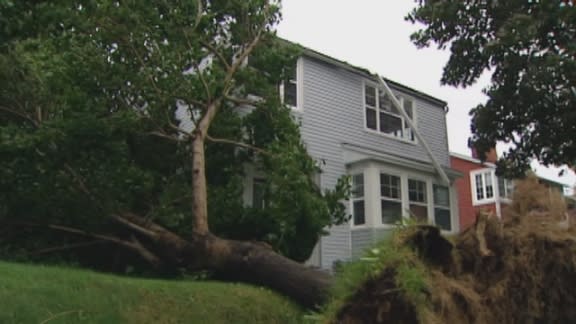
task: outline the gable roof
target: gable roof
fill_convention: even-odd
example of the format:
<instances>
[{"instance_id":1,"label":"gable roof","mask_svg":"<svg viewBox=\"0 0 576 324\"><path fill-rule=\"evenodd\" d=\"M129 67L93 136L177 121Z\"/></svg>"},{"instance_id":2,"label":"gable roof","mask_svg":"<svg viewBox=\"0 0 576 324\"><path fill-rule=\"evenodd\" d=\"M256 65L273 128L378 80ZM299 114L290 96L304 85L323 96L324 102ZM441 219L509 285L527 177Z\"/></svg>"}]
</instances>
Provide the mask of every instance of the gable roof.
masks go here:
<instances>
[{"instance_id":1,"label":"gable roof","mask_svg":"<svg viewBox=\"0 0 576 324\"><path fill-rule=\"evenodd\" d=\"M367 78L377 83L378 81L375 75L368 70L368 69L353 65L344 61L335 58L317 51L303 46L297 43L282 38L278 38L282 41L297 46L302 50L302 54L311 58L339 67ZM447 112L448 110L448 105L446 101L437 98L420 91L414 89L392 80L382 77L390 86L396 90L401 91L415 97L426 101L434 105L439 106Z\"/></svg>"}]
</instances>

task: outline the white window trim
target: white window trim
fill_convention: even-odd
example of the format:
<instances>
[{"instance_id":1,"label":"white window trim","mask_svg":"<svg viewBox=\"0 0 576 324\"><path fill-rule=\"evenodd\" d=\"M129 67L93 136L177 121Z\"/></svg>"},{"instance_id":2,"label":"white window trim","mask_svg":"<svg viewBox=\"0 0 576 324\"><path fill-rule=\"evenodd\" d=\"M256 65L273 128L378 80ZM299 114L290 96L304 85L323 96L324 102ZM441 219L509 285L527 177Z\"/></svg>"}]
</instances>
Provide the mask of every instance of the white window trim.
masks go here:
<instances>
[{"instance_id":1,"label":"white window trim","mask_svg":"<svg viewBox=\"0 0 576 324\"><path fill-rule=\"evenodd\" d=\"M392 229L398 226L395 224L383 224L381 215L380 174L382 173L400 177L401 189L402 219L408 219L410 216L409 209L410 203L408 189L408 179L426 182L427 216L427 222L430 224L435 224L433 188L434 184L442 185L437 178L431 175L411 171L400 168L391 167L376 163L367 163L367 164L349 169L347 174L351 175L363 172L364 178L365 224L359 225L354 225L352 219L349 223L352 230L369 228L374 229ZM448 186L450 197L451 231L441 229L442 233L448 234L457 233L459 224L456 197L456 193L453 186ZM349 206L350 214L352 214L352 205L350 202Z\"/></svg>"},{"instance_id":2,"label":"white window trim","mask_svg":"<svg viewBox=\"0 0 576 324\"><path fill-rule=\"evenodd\" d=\"M380 212L377 216L378 221L377 224L385 226L396 226L396 224L382 223L382 200L393 202L400 202L401 211L400 220L410 217L405 208L405 201L407 198L407 193L408 193L405 183L407 186L407 179L406 181L401 173L399 174L391 172L381 171L377 175L378 187L378 203L380 208ZM381 189L381 175L385 174L392 177L396 177L399 179L400 193L400 198L394 198L382 196Z\"/></svg>"},{"instance_id":3,"label":"white window trim","mask_svg":"<svg viewBox=\"0 0 576 324\"><path fill-rule=\"evenodd\" d=\"M354 198L351 194L349 201L349 208L351 217L349 222L352 228L369 228L369 222L367 210L367 178L365 170L357 170L353 172L349 172L350 178L350 184L353 185L353 181L352 177L355 175L363 175L363 196L360 198ZM364 224L355 224L354 217L354 201L364 201Z\"/></svg>"},{"instance_id":4,"label":"white window trim","mask_svg":"<svg viewBox=\"0 0 576 324\"><path fill-rule=\"evenodd\" d=\"M429 179L408 175L406 180L407 188L407 200L408 204L407 207L408 217L412 216L410 213L410 205L412 204L420 206L426 206L427 210L427 221L430 222L430 217L431 213L430 204L430 183ZM414 201L414 202L410 201L409 191L409 180L424 182L425 194L425 202L418 202Z\"/></svg>"},{"instance_id":5,"label":"white window trim","mask_svg":"<svg viewBox=\"0 0 576 324\"><path fill-rule=\"evenodd\" d=\"M497 202L499 197L497 177L495 175L495 169L491 168L484 168L482 169L477 169L470 172L470 179L472 200L473 206L495 203ZM484 195L484 198L480 199L477 198L476 185L476 176L482 173L483 181L483 185L482 187ZM493 191L493 196L490 198L486 198L486 185L484 175L490 171L490 177L492 185Z\"/></svg>"},{"instance_id":6,"label":"white window trim","mask_svg":"<svg viewBox=\"0 0 576 324\"><path fill-rule=\"evenodd\" d=\"M443 233L454 233L458 231L459 224L458 223L455 211L455 206L454 202L455 198L452 187L444 184L433 182L431 185L432 194L432 199L431 203L432 207L431 215L432 219L431 224L438 226ZM451 222L450 220L450 230L446 230L440 227L436 223L436 216L435 212L436 208L441 209L448 210L450 213ZM448 206L441 205L437 205L434 199L434 185L440 186L442 187L446 187L448 191L448 196L449 202Z\"/></svg>"},{"instance_id":7,"label":"white window trim","mask_svg":"<svg viewBox=\"0 0 576 324\"><path fill-rule=\"evenodd\" d=\"M363 123L364 130L367 132L388 138L414 145L418 145L418 139L413 134L414 140L408 139L404 133L406 129L409 129L412 134L414 132L410 127L404 128L406 122L402 115L396 115L385 111L385 113L399 117L401 119L403 130L403 136L399 137L385 133L381 132L379 127L380 122L379 115L380 110L379 105L379 97L380 90L377 84L372 82L364 81L362 85L362 101ZM374 87L376 91L376 129L372 129L367 127L366 122L366 86ZM402 106L404 106L404 100L405 98L412 101L412 121L414 125L417 125L417 119L416 99L406 96L402 94L396 94Z\"/></svg>"},{"instance_id":8,"label":"white window trim","mask_svg":"<svg viewBox=\"0 0 576 324\"><path fill-rule=\"evenodd\" d=\"M296 62L296 78L295 82L296 86L296 106L288 105L292 110L298 111L302 111L304 105L303 98L304 100L303 91L303 60L301 56ZM279 86L279 92L281 103L284 104L284 96L285 88L284 81L282 81Z\"/></svg>"}]
</instances>

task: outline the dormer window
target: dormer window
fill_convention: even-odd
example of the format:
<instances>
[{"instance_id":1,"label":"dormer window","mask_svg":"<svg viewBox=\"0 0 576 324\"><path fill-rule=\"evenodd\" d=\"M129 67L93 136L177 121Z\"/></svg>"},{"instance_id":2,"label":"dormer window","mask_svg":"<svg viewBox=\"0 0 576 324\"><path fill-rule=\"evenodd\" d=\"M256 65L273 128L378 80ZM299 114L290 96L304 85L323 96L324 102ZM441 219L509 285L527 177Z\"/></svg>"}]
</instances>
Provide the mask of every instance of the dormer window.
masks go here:
<instances>
[{"instance_id":1,"label":"dormer window","mask_svg":"<svg viewBox=\"0 0 576 324\"><path fill-rule=\"evenodd\" d=\"M382 91L373 86L366 84L364 91L365 121L366 128L391 136L411 141L415 140L414 134L405 119L392 102L390 98ZM397 97L409 117L413 120L414 112L412 100L402 97Z\"/></svg>"}]
</instances>

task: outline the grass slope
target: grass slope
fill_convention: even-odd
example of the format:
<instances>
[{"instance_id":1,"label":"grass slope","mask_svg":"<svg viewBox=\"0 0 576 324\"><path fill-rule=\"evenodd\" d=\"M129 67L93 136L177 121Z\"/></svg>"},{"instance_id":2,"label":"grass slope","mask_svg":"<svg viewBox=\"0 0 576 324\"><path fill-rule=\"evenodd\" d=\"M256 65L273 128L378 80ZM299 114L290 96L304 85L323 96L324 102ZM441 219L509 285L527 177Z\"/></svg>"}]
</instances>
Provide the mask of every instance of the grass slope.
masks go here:
<instances>
[{"instance_id":1,"label":"grass slope","mask_svg":"<svg viewBox=\"0 0 576 324\"><path fill-rule=\"evenodd\" d=\"M298 308L285 299L267 290L245 285L214 282L180 281L168 281L126 278L73 269L39 266L23 265L0 262L0 323L162 323L301 323L303 314Z\"/></svg>"}]
</instances>

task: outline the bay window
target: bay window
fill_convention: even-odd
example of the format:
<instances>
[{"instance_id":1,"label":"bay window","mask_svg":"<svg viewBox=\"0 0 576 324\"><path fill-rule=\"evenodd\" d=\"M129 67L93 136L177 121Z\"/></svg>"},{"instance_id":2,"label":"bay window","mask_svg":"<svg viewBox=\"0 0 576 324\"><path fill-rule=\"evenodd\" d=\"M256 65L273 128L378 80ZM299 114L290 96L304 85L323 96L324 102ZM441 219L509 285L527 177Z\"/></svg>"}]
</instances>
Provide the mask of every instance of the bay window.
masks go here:
<instances>
[{"instance_id":1,"label":"bay window","mask_svg":"<svg viewBox=\"0 0 576 324\"><path fill-rule=\"evenodd\" d=\"M414 218L421 223L426 223L428 218L428 211L426 183L427 182L418 180L408 179L408 192L409 204L410 216Z\"/></svg>"},{"instance_id":2,"label":"bay window","mask_svg":"<svg viewBox=\"0 0 576 324\"><path fill-rule=\"evenodd\" d=\"M380 176L380 185L381 207L381 216L382 224L395 224L402 219L401 181L400 177L381 173Z\"/></svg>"},{"instance_id":3,"label":"bay window","mask_svg":"<svg viewBox=\"0 0 576 324\"><path fill-rule=\"evenodd\" d=\"M452 219L456 217L451 209L451 189L447 186L436 184L436 176L416 171L412 172L400 168L381 166L377 163L365 163L360 167L356 166L350 171L351 185L350 213L352 217L350 221L352 228L363 227L387 228L402 223L403 219L412 218L421 224L435 224L443 230L451 231L455 226Z\"/></svg>"},{"instance_id":4,"label":"bay window","mask_svg":"<svg viewBox=\"0 0 576 324\"><path fill-rule=\"evenodd\" d=\"M450 231L452 227L451 224L450 196L449 188L446 186L435 184L433 185L434 207L434 221L435 225L445 230Z\"/></svg>"},{"instance_id":5,"label":"bay window","mask_svg":"<svg viewBox=\"0 0 576 324\"><path fill-rule=\"evenodd\" d=\"M351 192L353 224L356 226L359 225L363 225L366 223L365 212L364 189L364 173L357 174L351 176L352 181L352 185Z\"/></svg>"}]
</instances>

